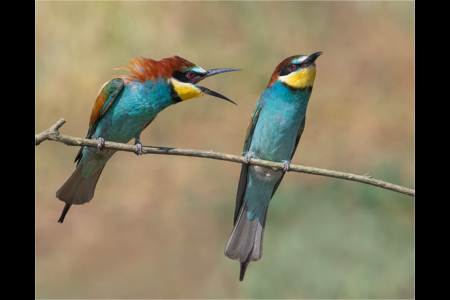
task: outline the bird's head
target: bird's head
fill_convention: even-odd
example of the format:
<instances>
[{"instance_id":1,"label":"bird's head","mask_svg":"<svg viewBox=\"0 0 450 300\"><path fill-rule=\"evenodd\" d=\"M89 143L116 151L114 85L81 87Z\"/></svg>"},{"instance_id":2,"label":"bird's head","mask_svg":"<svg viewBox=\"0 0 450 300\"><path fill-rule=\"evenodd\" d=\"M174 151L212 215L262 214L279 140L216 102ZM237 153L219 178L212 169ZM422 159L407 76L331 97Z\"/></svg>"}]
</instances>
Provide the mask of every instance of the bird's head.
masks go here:
<instances>
[{"instance_id":1,"label":"bird's head","mask_svg":"<svg viewBox=\"0 0 450 300\"><path fill-rule=\"evenodd\" d=\"M277 81L279 81L294 89L300 89L310 87L312 87L315 79L316 74L316 70L315 61L323 52L317 52L308 56L302 55L297 55L289 57L284 60L278 65L273 73L269 82L268 87L270 87Z\"/></svg>"},{"instance_id":2,"label":"bird's head","mask_svg":"<svg viewBox=\"0 0 450 300\"><path fill-rule=\"evenodd\" d=\"M127 76L121 76L125 79L143 82L149 80L153 81L158 78L166 78L173 88L173 96L174 100L183 101L193 98L204 96L205 94L220 98L236 104L225 96L201 86L198 86L197 83L210 76L226 72L235 71L241 71L237 69L226 68L209 70L207 71L185 59L178 56L175 56L157 61L145 58L141 58L141 60L132 59L128 60L134 65L128 65L125 69L129 70L131 74Z\"/></svg>"}]
</instances>

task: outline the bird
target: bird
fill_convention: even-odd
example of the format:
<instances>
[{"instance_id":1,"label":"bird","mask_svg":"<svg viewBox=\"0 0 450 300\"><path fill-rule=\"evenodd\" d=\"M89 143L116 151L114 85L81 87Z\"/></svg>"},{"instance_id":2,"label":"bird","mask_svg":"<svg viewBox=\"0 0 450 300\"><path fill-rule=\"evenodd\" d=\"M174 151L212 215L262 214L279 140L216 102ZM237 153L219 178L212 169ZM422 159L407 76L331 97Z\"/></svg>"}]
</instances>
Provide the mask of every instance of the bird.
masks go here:
<instances>
[{"instance_id":1,"label":"bird","mask_svg":"<svg viewBox=\"0 0 450 300\"><path fill-rule=\"evenodd\" d=\"M129 71L128 75L115 75L101 87L91 113L88 132L86 138L98 141L98 147L81 147L75 159L76 166L75 170L69 178L56 193L56 197L65 203L61 216L57 222L63 223L65 216L72 205L79 205L89 202L93 197L98 180L107 162L114 155L115 150L104 149L105 141L126 143L134 138L135 152L138 156L142 154L142 145L140 141L141 132L149 125L161 111L170 106L192 98L210 95L237 104L223 95L201 86L196 85L201 81L213 75L234 71L240 71L240 69L225 68L206 70L191 62L178 56L173 56L157 61L149 58L129 59L130 65L115 70Z\"/></svg>"},{"instance_id":2,"label":"bird","mask_svg":"<svg viewBox=\"0 0 450 300\"><path fill-rule=\"evenodd\" d=\"M269 203L276 191L289 167L305 126L305 117L316 74L316 66L315 61L323 52L316 52L308 56L304 55L290 56L278 64L271 76L268 85L259 98L248 126L243 149L244 160L241 169L237 192L234 219L234 225L224 251L226 256L240 262L240 269L239 280L243 281L249 262L261 259L263 250L263 239ZM284 163L282 170L275 171L269 168L249 164L252 158Z\"/></svg>"}]
</instances>

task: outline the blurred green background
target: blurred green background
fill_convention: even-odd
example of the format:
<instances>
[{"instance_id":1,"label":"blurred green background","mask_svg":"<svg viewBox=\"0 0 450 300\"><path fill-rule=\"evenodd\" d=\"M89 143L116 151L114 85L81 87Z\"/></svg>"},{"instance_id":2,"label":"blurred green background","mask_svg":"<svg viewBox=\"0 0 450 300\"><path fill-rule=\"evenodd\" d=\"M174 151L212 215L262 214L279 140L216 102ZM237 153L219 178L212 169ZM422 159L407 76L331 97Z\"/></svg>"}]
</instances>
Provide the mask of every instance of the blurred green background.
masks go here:
<instances>
[{"instance_id":1,"label":"blurred green background","mask_svg":"<svg viewBox=\"0 0 450 300\"><path fill-rule=\"evenodd\" d=\"M238 107L211 97L195 99L168 108L140 135L143 145L189 148L240 154L250 114L277 64L289 56L324 51L317 61L317 77L308 110L307 124L293 163L360 174L370 173L375 178L414 188L414 2L35 2L36 14L35 100L36 134L63 118L68 122L61 128L61 133L81 137L86 135L91 109L100 87L114 75L124 73L113 69L125 66L128 58L146 57L156 59L179 55L207 69L227 67L244 70L206 79L203 85L237 101ZM297 173L287 174L271 203L266 227L264 255L260 261L250 264L244 282L238 282L239 263L224 257L223 250L232 228L235 197L240 169L240 164L197 158L155 155L136 156L130 153L117 153L109 162L99 181L93 202L73 207L63 224L57 224L63 205L54 195L74 170L73 160L79 149L59 143L45 142L36 148L36 298L366 298L414 298L414 199L397 193L353 182Z\"/></svg>"}]
</instances>

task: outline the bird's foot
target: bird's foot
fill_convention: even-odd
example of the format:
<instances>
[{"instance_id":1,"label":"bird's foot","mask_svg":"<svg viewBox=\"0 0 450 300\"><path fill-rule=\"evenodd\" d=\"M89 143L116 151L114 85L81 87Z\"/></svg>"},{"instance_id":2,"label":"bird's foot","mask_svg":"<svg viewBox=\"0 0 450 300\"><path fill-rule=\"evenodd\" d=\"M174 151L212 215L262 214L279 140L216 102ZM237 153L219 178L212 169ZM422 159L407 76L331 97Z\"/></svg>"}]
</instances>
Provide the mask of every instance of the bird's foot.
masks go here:
<instances>
[{"instance_id":1,"label":"bird's foot","mask_svg":"<svg viewBox=\"0 0 450 300\"><path fill-rule=\"evenodd\" d=\"M250 160L252 157L251 153L248 153L244 155L244 162L245 164L249 164Z\"/></svg>"},{"instance_id":2,"label":"bird's foot","mask_svg":"<svg viewBox=\"0 0 450 300\"><path fill-rule=\"evenodd\" d=\"M142 149L142 144L140 142L136 142L135 144L136 148L134 151L135 154L138 155L138 156L143 154Z\"/></svg>"},{"instance_id":3,"label":"bird's foot","mask_svg":"<svg viewBox=\"0 0 450 300\"><path fill-rule=\"evenodd\" d=\"M99 137L98 140L98 146L96 147L100 150L103 150L105 145L105 139L101 137Z\"/></svg>"},{"instance_id":4,"label":"bird's foot","mask_svg":"<svg viewBox=\"0 0 450 300\"><path fill-rule=\"evenodd\" d=\"M283 164L284 165L282 171L284 173L290 170L290 161L284 161Z\"/></svg>"}]
</instances>

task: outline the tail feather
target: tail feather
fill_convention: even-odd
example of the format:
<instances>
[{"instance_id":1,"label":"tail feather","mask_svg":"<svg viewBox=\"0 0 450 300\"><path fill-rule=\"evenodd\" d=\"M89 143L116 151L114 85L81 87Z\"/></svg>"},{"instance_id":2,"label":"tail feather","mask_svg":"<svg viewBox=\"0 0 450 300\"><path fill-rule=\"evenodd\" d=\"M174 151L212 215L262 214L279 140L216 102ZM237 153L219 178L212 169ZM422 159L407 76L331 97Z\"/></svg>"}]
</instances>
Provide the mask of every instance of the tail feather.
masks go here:
<instances>
[{"instance_id":1,"label":"tail feather","mask_svg":"<svg viewBox=\"0 0 450 300\"><path fill-rule=\"evenodd\" d=\"M87 178L82 176L82 163L80 163L77 168L70 177L64 184L56 193L56 197L62 201L66 203L60 218L58 222L62 223L66 215L72 204L78 205L83 204L89 202L93 198L96 186L99 178L102 172L103 168L99 170L92 176Z\"/></svg>"},{"instance_id":2,"label":"tail feather","mask_svg":"<svg viewBox=\"0 0 450 300\"><path fill-rule=\"evenodd\" d=\"M247 217L247 205L244 204L237 219L232 232L225 248L225 255L231 259L238 260L241 264L240 281L242 281L247 267L250 261L258 261L262 256L262 247L264 232L265 222L267 211L266 207L259 220L249 220Z\"/></svg>"},{"instance_id":3,"label":"tail feather","mask_svg":"<svg viewBox=\"0 0 450 300\"><path fill-rule=\"evenodd\" d=\"M63 210L61 215L58 221L59 223L63 223L65 216L70 208L72 204L66 203Z\"/></svg>"},{"instance_id":4,"label":"tail feather","mask_svg":"<svg viewBox=\"0 0 450 300\"><path fill-rule=\"evenodd\" d=\"M240 274L239 281L243 281L247 267L249 263L249 261L248 260L243 263L241 263L240 272Z\"/></svg>"}]
</instances>

